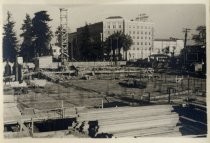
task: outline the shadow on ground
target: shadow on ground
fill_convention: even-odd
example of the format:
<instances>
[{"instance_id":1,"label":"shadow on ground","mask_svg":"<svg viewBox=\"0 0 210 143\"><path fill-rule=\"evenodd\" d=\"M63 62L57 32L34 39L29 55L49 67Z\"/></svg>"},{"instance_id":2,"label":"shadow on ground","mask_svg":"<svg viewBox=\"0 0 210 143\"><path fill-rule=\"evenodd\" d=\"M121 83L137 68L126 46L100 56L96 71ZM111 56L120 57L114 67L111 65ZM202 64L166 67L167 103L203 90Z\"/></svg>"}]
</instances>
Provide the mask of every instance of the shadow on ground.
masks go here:
<instances>
[{"instance_id":1,"label":"shadow on ground","mask_svg":"<svg viewBox=\"0 0 210 143\"><path fill-rule=\"evenodd\" d=\"M179 129L183 136L190 135L197 135L197 137L205 137L207 133L207 113L204 111L194 108L178 106L174 106L174 112L177 112L179 115L179 121L181 121L177 124L181 126L180 129Z\"/></svg>"}]
</instances>

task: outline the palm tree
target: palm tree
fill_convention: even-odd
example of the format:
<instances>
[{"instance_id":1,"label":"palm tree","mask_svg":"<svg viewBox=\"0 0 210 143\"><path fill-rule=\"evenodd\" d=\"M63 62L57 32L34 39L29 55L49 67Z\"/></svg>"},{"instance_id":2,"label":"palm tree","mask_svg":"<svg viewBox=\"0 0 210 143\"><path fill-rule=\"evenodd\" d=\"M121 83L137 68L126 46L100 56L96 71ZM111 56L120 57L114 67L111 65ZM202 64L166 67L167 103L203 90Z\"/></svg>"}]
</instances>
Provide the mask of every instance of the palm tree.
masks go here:
<instances>
[{"instance_id":1,"label":"palm tree","mask_svg":"<svg viewBox=\"0 0 210 143\"><path fill-rule=\"evenodd\" d=\"M127 62L127 52L130 48L133 43L133 41L131 37L132 36L125 34L127 35L123 35L123 41L122 48L123 46L123 51L125 51L126 55L125 53L126 57L125 58Z\"/></svg>"},{"instance_id":2,"label":"palm tree","mask_svg":"<svg viewBox=\"0 0 210 143\"><path fill-rule=\"evenodd\" d=\"M125 35L125 34L121 32L117 32L115 33L114 33L108 37L107 38L105 41L105 47L107 52L107 56L108 54L109 56L112 51L113 59L114 60L116 60L116 49L118 52L117 56L119 60L120 58L121 60L121 56L120 52L123 47L123 51L125 51L126 53L126 61L127 59L127 52L129 49L132 44L133 44L133 40L132 39L129 35Z\"/></svg>"},{"instance_id":3,"label":"palm tree","mask_svg":"<svg viewBox=\"0 0 210 143\"><path fill-rule=\"evenodd\" d=\"M164 54L168 55L170 51L170 50L169 46L166 47L162 49L163 54Z\"/></svg>"}]
</instances>

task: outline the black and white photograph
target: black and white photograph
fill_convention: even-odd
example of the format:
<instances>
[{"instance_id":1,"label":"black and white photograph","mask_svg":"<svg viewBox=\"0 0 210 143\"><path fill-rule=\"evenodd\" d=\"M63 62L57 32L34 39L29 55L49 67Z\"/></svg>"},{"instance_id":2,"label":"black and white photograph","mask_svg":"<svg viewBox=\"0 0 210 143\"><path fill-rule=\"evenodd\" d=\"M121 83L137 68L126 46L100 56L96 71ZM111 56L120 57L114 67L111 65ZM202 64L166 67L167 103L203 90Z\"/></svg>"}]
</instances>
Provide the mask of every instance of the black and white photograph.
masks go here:
<instances>
[{"instance_id":1,"label":"black and white photograph","mask_svg":"<svg viewBox=\"0 0 210 143\"><path fill-rule=\"evenodd\" d=\"M69 138L73 139L92 138L115 138L163 138L169 137L182 138L197 138L206 139L208 134L207 111L207 28L208 5L204 3L154 3L150 4L142 3L116 3L94 3L26 4L18 4L8 3L2 4L2 70L3 128L3 136L4 140L30 138Z\"/></svg>"}]
</instances>

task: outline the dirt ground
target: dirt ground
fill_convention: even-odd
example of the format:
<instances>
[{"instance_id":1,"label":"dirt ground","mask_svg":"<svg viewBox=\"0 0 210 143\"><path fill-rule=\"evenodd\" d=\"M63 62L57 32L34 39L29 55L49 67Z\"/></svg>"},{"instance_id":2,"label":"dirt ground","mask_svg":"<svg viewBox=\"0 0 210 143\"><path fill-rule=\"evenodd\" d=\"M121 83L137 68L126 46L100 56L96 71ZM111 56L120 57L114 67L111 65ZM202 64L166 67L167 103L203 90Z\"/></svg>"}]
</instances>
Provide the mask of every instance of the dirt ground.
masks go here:
<instances>
[{"instance_id":1,"label":"dirt ground","mask_svg":"<svg viewBox=\"0 0 210 143\"><path fill-rule=\"evenodd\" d=\"M147 87L144 89L123 87L118 83L122 80L117 79L117 80L112 79L106 80L100 80L96 79L92 80L70 80L63 83L55 84L57 83L47 82L47 84L44 88L40 88L30 89L28 94L22 94L17 96L18 103L20 104L22 108L33 108L36 110L46 110L56 108L60 108L63 99L63 106L67 108L80 107L92 108L94 107L99 108L102 103L102 98L104 104L114 104L111 106L133 105L133 101L137 103L140 101L142 95L149 94L146 92L150 92L150 96L153 97L169 94L167 92L167 88L170 87L176 88L177 92L187 90L188 88L188 78L184 76L183 83L175 83L175 76L171 75L163 75L159 77L161 78L151 80L145 79L141 79L147 83ZM189 77L189 90L193 90L197 88L201 90L205 90L205 79L200 79Z\"/></svg>"}]
</instances>

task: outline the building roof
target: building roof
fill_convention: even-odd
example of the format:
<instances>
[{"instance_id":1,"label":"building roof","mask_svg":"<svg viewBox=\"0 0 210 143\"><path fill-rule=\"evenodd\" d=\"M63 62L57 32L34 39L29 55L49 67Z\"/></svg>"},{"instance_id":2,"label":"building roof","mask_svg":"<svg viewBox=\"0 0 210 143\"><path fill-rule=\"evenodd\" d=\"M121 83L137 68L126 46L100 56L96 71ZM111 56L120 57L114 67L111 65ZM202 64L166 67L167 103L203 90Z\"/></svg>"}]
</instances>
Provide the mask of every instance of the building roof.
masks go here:
<instances>
[{"instance_id":1,"label":"building roof","mask_svg":"<svg viewBox=\"0 0 210 143\"><path fill-rule=\"evenodd\" d=\"M124 17L118 16L111 16L107 18L105 19L122 19Z\"/></svg>"}]
</instances>

